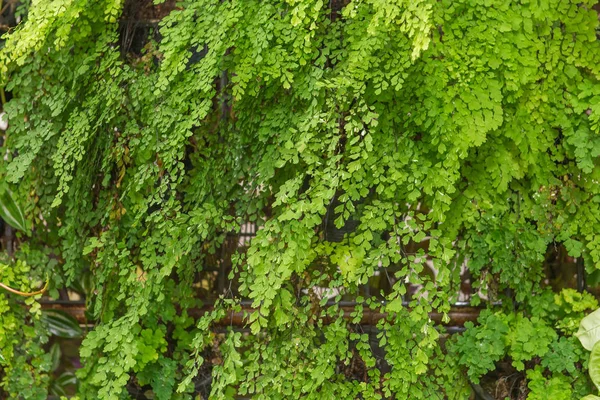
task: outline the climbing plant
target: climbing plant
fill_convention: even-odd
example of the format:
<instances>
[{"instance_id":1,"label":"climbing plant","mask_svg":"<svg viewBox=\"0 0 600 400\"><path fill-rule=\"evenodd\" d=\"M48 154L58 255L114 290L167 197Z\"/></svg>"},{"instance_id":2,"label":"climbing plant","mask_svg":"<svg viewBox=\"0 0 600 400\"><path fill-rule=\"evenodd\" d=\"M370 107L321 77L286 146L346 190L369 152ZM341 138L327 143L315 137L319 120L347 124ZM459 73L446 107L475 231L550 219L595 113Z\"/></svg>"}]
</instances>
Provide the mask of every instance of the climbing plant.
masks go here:
<instances>
[{"instance_id":1,"label":"climbing plant","mask_svg":"<svg viewBox=\"0 0 600 400\"><path fill-rule=\"evenodd\" d=\"M210 398L405 399L468 398L483 376L505 359L524 377L529 398L575 399L594 392L586 371L587 355L573 335L585 311L598 307L594 298L566 290L555 294L544 279L544 259L549 248L563 246L571 257L582 258L591 277L600 267L600 43L597 39L598 17L593 1L383 0L193 0L178 1L157 25L137 54L123 44L123 10L142 2L115 0L34 0L20 9L24 20L7 34L0 55L0 83L8 97L3 107L9 124L2 150L0 177L20 201L26 220L15 251L0 267L2 281L50 277L50 296L86 281L88 314L94 325L82 342L77 394L80 398L123 399L136 387L158 399L193 398L205 367L211 368ZM1 396L45 399L50 368L43 319L7 293L0 294ZM198 279L210 259L244 223L259 226L248 247L232 253L229 280L211 312L195 315L205 302ZM450 337L428 317L435 310L446 320L466 269L471 276L475 303L490 308L463 334ZM240 309L244 299L252 302L244 318L248 332L216 327ZM389 279L389 288L376 296L364 296L362 287L373 279ZM383 312L373 336L359 327L366 312ZM349 317L340 304L341 298L354 298L357 304Z\"/></svg>"}]
</instances>

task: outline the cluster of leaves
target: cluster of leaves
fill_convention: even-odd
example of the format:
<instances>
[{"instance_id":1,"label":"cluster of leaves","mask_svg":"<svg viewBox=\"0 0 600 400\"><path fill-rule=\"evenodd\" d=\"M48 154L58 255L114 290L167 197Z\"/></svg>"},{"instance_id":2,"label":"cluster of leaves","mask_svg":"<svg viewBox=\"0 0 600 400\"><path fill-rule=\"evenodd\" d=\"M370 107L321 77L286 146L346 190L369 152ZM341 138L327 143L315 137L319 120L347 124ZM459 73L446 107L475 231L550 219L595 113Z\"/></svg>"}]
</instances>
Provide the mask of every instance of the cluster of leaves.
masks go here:
<instances>
[{"instance_id":1,"label":"cluster of leaves","mask_svg":"<svg viewBox=\"0 0 600 400\"><path fill-rule=\"evenodd\" d=\"M598 16L591 0L492 1L484 0L269 0L184 0L159 23L160 43L149 42L142 58L125 57L118 43L122 0L39 0L32 2L26 21L8 35L0 54L0 85L13 96L3 107L9 118L0 178L17 186L32 234L28 242L35 274L52 273L51 293L84 280L89 283L89 316L97 325L82 343L79 394L84 398L125 399L132 384L151 391L157 399L189 398L196 388L203 363L214 363L211 397L220 399L242 394L263 398L463 398L469 395L465 377L455 378L462 364L474 380L507 354L521 370L536 356L546 361L527 372L536 393L542 367L557 375L556 356L578 354L573 340L560 338L546 318L550 311L530 306L545 293L542 282L544 256L549 245L560 242L592 272L600 267L600 162L600 43L596 39ZM471 327L457 347L468 355L476 342L485 347L486 362L446 354L428 312L448 312L466 265L482 298L518 302L516 313L482 315L482 328ZM235 255L231 280L240 291L233 299L228 290L213 312L195 321L188 312L201 305L195 278L229 235L247 222L260 226L247 251ZM349 321L340 307L316 295L323 289L354 297L376 273L394 277L381 301L361 301ZM212 324L238 307L241 296L253 302L248 318L251 335L211 333ZM353 327L366 310L387 312L379 324L378 343ZM344 371L356 361L366 369L362 376ZM407 299L407 281L420 286L420 293ZM553 376L543 387L557 385L565 379ZM331 240L331 230L344 232L341 240ZM418 252L406 252L409 244L419 244ZM37 379L49 368L39 363ZM220 356L205 361L208 350Z\"/></svg>"},{"instance_id":2,"label":"cluster of leaves","mask_svg":"<svg viewBox=\"0 0 600 400\"><path fill-rule=\"evenodd\" d=\"M39 303L32 297L26 298L24 302L28 309L21 304L12 296L2 293L0 297L0 366L3 391L12 398L44 398L49 384L49 374L51 367L50 357L42 347L48 342L48 335L41 317L41 311ZM0 263L0 275L2 282L26 291L30 290L29 266L24 262L19 260L9 265Z\"/></svg>"},{"instance_id":3,"label":"cluster of leaves","mask_svg":"<svg viewBox=\"0 0 600 400\"><path fill-rule=\"evenodd\" d=\"M21 292L25 298L6 292L0 295L0 378L4 396L12 398L45 398L48 393L55 395L65 395L67 387L77 384L72 370L65 370L65 364L61 362L62 353L60 343L56 340L81 338L83 333L76 320L66 313L56 310L42 310L39 302L43 291L34 286L45 280L29 264L49 260L31 249L24 243L14 257L6 258L3 254L0 260L0 279L3 288Z\"/></svg>"},{"instance_id":4,"label":"cluster of leaves","mask_svg":"<svg viewBox=\"0 0 600 400\"><path fill-rule=\"evenodd\" d=\"M467 373L471 382L478 384L485 374L496 369L497 363L503 361L510 362L516 372L526 371L530 392L527 399L565 399L580 398L591 390L584 366L587 361L587 356L573 330L565 330L564 326L575 320L579 323L583 317L583 312L598 308L598 302L590 294L582 294L568 288L552 298L548 291L538 300L544 309L530 312L534 316L527 316L522 313L509 313L487 310L481 313L476 327L470 322L465 323L466 333L455 338L448 346L450 353L457 355L459 364L467 368Z\"/></svg>"}]
</instances>

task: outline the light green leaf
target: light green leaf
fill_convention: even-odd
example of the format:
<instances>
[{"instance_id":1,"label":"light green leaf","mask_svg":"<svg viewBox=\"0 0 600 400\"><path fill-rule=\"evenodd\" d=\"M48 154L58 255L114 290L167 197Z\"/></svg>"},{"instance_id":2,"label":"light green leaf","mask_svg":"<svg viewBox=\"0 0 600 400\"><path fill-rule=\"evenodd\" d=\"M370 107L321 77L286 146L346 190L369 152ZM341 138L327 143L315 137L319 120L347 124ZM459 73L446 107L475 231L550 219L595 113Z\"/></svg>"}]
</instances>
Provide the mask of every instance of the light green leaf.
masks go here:
<instances>
[{"instance_id":1,"label":"light green leaf","mask_svg":"<svg viewBox=\"0 0 600 400\"><path fill-rule=\"evenodd\" d=\"M591 351L600 338L600 309L598 309L581 320L579 329L575 336L577 336L585 349Z\"/></svg>"},{"instance_id":2,"label":"light green leaf","mask_svg":"<svg viewBox=\"0 0 600 400\"><path fill-rule=\"evenodd\" d=\"M588 366L590 378L591 378L596 387L600 389L600 344L596 343L591 353Z\"/></svg>"},{"instance_id":3,"label":"light green leaf","mask_svg":"<svg viewBox=\"0 0 600 400\"><path fill-rule=\"evenodd\" d=\"M397 298L393 300L386 305L386 311L389 312L399 312L404 309L404 306L401 297L397 297Z\"/></svg>"},{"instance_id":4,"label":"light green leaf","mask_svg":"<svg viewBox=\"0 0 600 400\"><path fill-rule=\"evenodd\" d=\"M14 199L13 193L9 189L5 189L0 192L0 217L9 225L14 228L22 231L26 231L26 224L24 216L22 210Z\"/></svg>"}]
</instances>

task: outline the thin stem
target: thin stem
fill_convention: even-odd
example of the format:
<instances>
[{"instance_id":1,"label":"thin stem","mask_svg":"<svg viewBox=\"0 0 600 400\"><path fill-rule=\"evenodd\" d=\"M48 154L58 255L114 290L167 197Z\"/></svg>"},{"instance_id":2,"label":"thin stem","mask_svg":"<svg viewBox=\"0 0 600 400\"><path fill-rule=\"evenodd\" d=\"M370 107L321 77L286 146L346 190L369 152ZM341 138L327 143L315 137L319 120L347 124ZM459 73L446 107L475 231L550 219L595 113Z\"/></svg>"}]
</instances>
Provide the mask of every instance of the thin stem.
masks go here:
<instances>
[{"instance_id":1,"label":"thin stem","mask_svg":"<svg viewBox=\"0 0 600 400\"><path fill-rule=\"evenodd\" d=\"M0 282L0 287L1 287L10 292L21 296L28 297L34 296L42 293L45 292L49 284L49 280L46 280L45 284L42 289L39 290L34 292L22 292L12 288Z\"/></svg>"}]
</instances>

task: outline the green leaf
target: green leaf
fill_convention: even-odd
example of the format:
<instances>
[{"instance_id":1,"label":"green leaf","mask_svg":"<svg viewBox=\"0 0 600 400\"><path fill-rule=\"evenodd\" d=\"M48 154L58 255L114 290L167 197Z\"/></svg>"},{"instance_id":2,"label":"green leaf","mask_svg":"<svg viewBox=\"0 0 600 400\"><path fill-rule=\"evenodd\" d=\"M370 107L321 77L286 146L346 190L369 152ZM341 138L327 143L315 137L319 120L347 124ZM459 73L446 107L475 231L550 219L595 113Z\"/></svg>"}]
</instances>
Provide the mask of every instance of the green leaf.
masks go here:
<instances>
[{"instance_id":1,"label":"green leaf","mask_svg":"<svg viewBox=\"0 0 600 400\"><path fill-rule=\"evenodd\" d=\"M0 191L0 217L9 225L14 228L22 231L26 231L26 224L24 216L22 210L14 199L13 193L8 189L6 188L2 191Z\"/></svg>"},{"instance_id":2,"label":"green leaf","mask_svg":"<svg viewBox=\"0 0 600 400\"><path fill-rule=\"evenodd\" d=\"M600 338L600 308L582 319L580 323L580 327L577 333L575 334L579 339L583 347L588 350L591 351Z\"/></svg>"},{"instance_id":3,"label":"green leaf","mask_svg":"<svg viewBox=\"0 0 600 400\"><path fill-rule=\"evenodd\" d=\"M591 378L596 387L600 389L600 344L596 343L591 353L588 366L590 378Z\"/></svg>"},{"instance_id":4,"label":"green leaf","mask_svg":"<svg viewBox=\"0 0 600 400\"><path fill-rule=\"evenodd\" d=\"M393 300L386 305L386 311L389 312L399 312L403 310L404 308L403 304L402 299L401 297L397 297L397 298Z\"/></svg>"},{"instance_id":5,"label":"green leaf","mask_svg":"<svg viewBox=\"0 0 600 400\"><path fill-rule=\"evenodd\" d=\"M50 394L57 396L66 396L67 392L66 387L69 386L75 386L77 383L77 379L74 373L69 371L66 371L57 378L53 380L50 386Z\"/></svg>"},{"instance_id":6,"label":"green leaf","mask_svg":"<svg viewBox=\"0 0 600 400\"><path fill-rule=\"evenodd\" d=\"M57 378L56 382L60 384L61 386L76 385L77 383L77 379L76 375L72 372L68 371L66 371Z\"/></svg>"},{"instance_id":7,"label":"green leaf","mask_svg":"<svg viewBox=\"0 0 600 400\"><path fill-rule=\"evenodd\" d=\"M62 353L60 347L59 343L54 343L51 347L49 352L51 359L51 371L55 371L58 367L60 365L60 361Z\"/></svg>"},{"instance_id":8,"label":"green leaf","mask_svg":"<svg viewBox=\"0 0 600 400\"><path fill-rule=\"evenodd\" d=\"M55 310L44 310L42 313L42 319L47 323L49 331L54 335L63 338L76 338L81 337L83 332L78 323L73 317L63 311Z\"/></svg>"}]
</instances>

